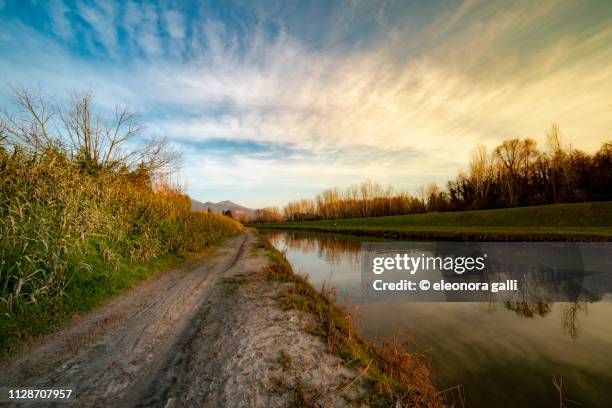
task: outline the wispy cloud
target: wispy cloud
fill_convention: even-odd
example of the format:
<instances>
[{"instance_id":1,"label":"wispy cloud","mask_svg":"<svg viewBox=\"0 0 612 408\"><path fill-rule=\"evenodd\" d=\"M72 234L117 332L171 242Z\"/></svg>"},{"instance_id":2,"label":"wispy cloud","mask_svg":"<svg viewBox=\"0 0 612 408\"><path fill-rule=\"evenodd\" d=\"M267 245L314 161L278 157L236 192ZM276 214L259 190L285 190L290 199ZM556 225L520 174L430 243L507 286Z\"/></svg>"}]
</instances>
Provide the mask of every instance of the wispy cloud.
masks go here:
<instances>
[{"instance_id":1,"label":"wispy cloud","mask_svg":"<svg viewBox=\"0 0 612 408\"><path fill-rule=\"evenodd\" d=\"M443 182L465 165L470 150L479 142L491 146L508 137L541 137L553 121L560 124L568 142L581 149L595 150L611 132L612 56L611 12L602 4L579 5L573 2L484 2L472 0L445 6L419 7L391 1L379 3L350 2L298 10L310 19L296 20L296 10L304 4L217 5L173 7L162 4L79 2L68 10L59 2L48 10L50 33L35 27L22 17L9 19L0 35L0 49L8 58L0 73L4 81L36 81L59 95L66 88L93 88L103 106L127 102L140 111L151 132L165 133L187 152L183 172L194 195L204 199L232 198L250 205L280 203L322 186L345 185L369 178L411 189L428 180ZM87 55L73 51L80 38L91 47ZM33 53L45 61L44 66L30 63Z\"/></svg>"},{"instance_id":2,"label":"wispy cloud","mask_svg":"<svg viewBox=\"0 0 612 408\"><path fill-rule=\"evenodd\" d=\"M80 0L77 4L77 11L79 15L91 28L91 35L90 39L93 44L99 43L109 55L115 56L117 51L118 39L116 25L116 9L117 5L111 2L102 2L90 3Z\"/></svg>"}]
</instances>

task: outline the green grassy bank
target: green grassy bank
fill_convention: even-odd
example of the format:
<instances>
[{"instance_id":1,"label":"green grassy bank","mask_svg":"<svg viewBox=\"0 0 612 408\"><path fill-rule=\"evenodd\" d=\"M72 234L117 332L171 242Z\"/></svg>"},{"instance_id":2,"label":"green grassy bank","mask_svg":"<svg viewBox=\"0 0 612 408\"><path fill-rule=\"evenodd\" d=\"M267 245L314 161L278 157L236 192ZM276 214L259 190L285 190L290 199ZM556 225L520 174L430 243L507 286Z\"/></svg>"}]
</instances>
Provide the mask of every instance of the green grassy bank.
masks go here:
<instances>
[{"instance_id":1,"label":"green grassy bank","mask_svg":"<svg viewBox=\"0 0 612 408\"><path fill-rule=\"evenodd\" d=\"M364 235L396 239L510 241L612 241L612 202L593 202L591 203L561 204L503 209L472 211L416 214L400 216L275 223L254 225L260 228L274 228L295 229L322 232L338 232L357 235Z\"/></svg>"}]
</instances>

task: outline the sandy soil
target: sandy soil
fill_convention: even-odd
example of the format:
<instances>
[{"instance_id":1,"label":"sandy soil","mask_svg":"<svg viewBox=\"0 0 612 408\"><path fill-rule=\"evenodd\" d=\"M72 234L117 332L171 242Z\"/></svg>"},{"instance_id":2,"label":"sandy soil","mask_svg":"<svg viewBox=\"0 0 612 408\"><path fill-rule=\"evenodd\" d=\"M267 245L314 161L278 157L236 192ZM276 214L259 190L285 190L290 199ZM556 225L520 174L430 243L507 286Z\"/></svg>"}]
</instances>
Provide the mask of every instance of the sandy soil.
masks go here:
<instances>
[{"instance_id":1,"label":"sandy soil","mask_svg":"<svg viewBox=\"0 0 612 408\"><path fill-rule=\"evenodd\" d=\"M133 406L170 407L254 407L287 406L303 397L319 406L353 406L358 396L351 382L359 375L344 368L338 358L329 354L320 339L305 332L313 317L293 311L283 311L278 306L277 298L283 284L266 281L258 273L268 261L263 255L253 253L256 236L248 232L233 239L205 258L162 274L110 302L91 314L77 318L65 329L44 339L21 355L3 363L5 369L0 372L0 386L74 387L79 406L129 407Z\"/></svg>"}]
</instances>

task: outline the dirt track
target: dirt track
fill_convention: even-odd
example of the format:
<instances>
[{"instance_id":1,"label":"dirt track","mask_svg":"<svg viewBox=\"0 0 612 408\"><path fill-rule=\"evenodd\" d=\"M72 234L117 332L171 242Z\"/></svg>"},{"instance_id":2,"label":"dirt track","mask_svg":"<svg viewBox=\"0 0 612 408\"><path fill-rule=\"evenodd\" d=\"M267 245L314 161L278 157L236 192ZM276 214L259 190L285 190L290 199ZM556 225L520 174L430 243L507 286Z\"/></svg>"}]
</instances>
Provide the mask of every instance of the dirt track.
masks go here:
<instances>
[{"instance_id":1,"label":"dirt track","mask_svg":"<svg viewBox=\"0 0 612 408\"><path fill-rule=\"evenodd\" d=\"M93 313L74 319L64 330L47 337L11 361L4 362L6 368L0 372L0 386L74 388L77 399L75 406L94 407L264 407L289 405L297 387L309 390L321 406L355 406L357 394L347 387L358 374L344 368L338 358L329 354L322 340L309 334L306 328L313 323L311 315L279 309L277 299L284 285L270 282L257 273L269 262L264 255L253 250L258 237L247 231L201 259L165 273L114 299Z\"/></svg>"},{"instance_id":2,"label":"dirt track","mask_svg":"<svg viewBox=\"0 0 612 408\"><path fill-rule=\"evenodd\" d=\"M15 386L75 387L80 405L93 406L131 406L146 402L155 406L161 402L147 397L160 394L162 384L158 378L163 370L172 363L180 349L180 344L187 341L186 337L193 334L192 321L196 318L214 283L234 266L240 258L245 256L245 247L254 237L249 234L243 234L230 241L207 259L166 272L113 300L97 311L74 322L72 326L46 339L0 374L0 384Z\"/></svg>"}]
</instances>

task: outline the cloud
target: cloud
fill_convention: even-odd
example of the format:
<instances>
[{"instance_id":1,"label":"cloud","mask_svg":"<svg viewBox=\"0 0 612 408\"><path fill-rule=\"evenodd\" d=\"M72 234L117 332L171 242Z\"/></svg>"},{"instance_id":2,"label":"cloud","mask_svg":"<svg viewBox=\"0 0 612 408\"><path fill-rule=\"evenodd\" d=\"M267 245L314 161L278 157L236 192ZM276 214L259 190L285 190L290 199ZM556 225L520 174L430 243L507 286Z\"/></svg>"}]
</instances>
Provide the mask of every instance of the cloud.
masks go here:
<instances>
[{"instance_id":1,"label":"cloud","mask_svg":"<svg viewBox=\"0 0 612 408\"><path fill-rule=\"evenodd\" d=\"M184 17L179 11L171 10L164 13L164 18L166 26L167 31L173 39L177 39L180 40L184 39L186 35L185 30L185 24Z\"/></svg>"},{"instance_id":2,"label":"cloud","mask_svg":"<svg viewBox=\"0 0 612 408\"><path fill-rule=\"evenodd\" d=\"M54 32L62 38L66 40L72 39L73 33L68 16L69 9L62 0L54 0L50 2L49 10L51 18L53 28Z\"/></svg>"},{"instance_id":3,"label":"cloud","mask_svg":"<svg viewBox=\"0 0 612 408\"><path fill-rule=\"evenodd\" d=\"M77 2L77 11L80 16L92 29L95 36L91 40L95 42L99 42L104 48L109 55L114 56L117 50L118 40L116 25L116 5L111 2L103 2L91 4L84 1Z\"/></svg>"},{"instance_id":4,"label":"cloud","mask_svg":"<svg viewBox=\"0 0 612 408\"><path fill-rule=\"evenodd\" d=\"M471 149L480 142L491 147L508 137L541 137L553 122L559 123L568 143L590 151L596 150L612 130L612 113L609 108L612 89L612 29L602 21L589 20L589 27L564 27L569 15L581 12L574 3L500 3L468 1L438 11L410 9L410 14L424 14L418 29L393 19L402 3L386 2L377 7L359 2L333 9L326 24L319 25L323 42L298 36L295 25L288 25L280 11L255 13L248 21L221 18L211 9L190 11L134 2L104 7L82 2L76 10L92 29L83 33L77 24L66 32L67 11L59 6L51 17L55 33L66 39L88 34L93 44L101 44L112 59L81 57L38 30L11 20L0 35L0 50L8 57L1 75L9 81L33 79L58 93L70 88L94 88L102 107L125 102L140 112L150 131L166 134L188 152L183 172L195 194L227 193L223 186L244 187L251 205L278 203L323 186L341 186L369 178L411 189L427 181L444 182L466 163ZM371 35L354 36L360 24L366 24ZM28 63L34 53L46 62L44 66ZM263 193L272 179L278 193ZM20 48L13 42L20 37Z\"/></svg>"}]
</instances>

